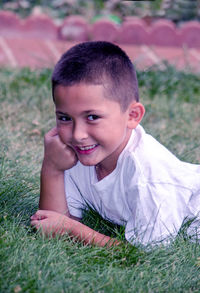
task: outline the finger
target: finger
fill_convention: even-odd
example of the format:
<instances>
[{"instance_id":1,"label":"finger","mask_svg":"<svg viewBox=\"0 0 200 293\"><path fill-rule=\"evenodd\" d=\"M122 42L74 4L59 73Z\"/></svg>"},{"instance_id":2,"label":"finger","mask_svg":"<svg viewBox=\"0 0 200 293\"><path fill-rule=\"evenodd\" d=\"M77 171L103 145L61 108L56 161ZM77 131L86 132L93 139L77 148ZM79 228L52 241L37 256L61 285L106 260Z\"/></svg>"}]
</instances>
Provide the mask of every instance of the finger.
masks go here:
<instances>
[{"instance_id":1,"label":"finger","mask_svg":"<svg viewBox=\"0 0 200 293\"><path fill-rule=\"evenodd\" d=\"M35 229L42 235L50 237L53 237L54 231L55 230L44 223L45 220L33 220L32 222L31 220L31 225L33 229Z\"/></svg>"},{"instance_id":2,"label":"finger","mask_svg":"<svg viewBox=\"0 0 200 293\"><path fill-rule=\"evenodd\" d=\"M39 214L37 210L37 212L29 218L32 220L40 220L41 218L40 212Z\"/></svg>"},{"instance_id":3,"label":"finger","mask_svg":"<svg viewBox=\"0 0 200 293\"><path fill-rule=\"evenodd\" d=\"M34 220L41 220L42 218L46 218L46 211L48 210L37 210L36 213L31 216L31 219Z\"/></svg>"},{"instance_id":4,"label":"finger","mask_svg":"<svg viewBox=\"0 0 200 293\"><path fill-rule=\"evenodd\" d=\"M31 220L31 221L30 225L35 228L38 229L40 226L40 221L38 220Z\"/></svg>"},{"instance_id":5,"label":"finger","mask_svg":"<svg viewBox=\"0 0 200 293\"><path fill-rule=\"evenodd\" d=\"M42 235L46 236L46 229L42 226L40 221L35 221L31 222L31 225L34 230L35 228L35 231L37 231Z\"/></svg>"},{"instance_id":6,"label":"finger","mask_svg":"<svg viewBox=\"0 0 200 293\"><path fill-rule=\"evenodd\" d=\"M47 132L47 136L52 137L58 135L58 131L56 126L54 127L50 130Z\"/></svg>"},{"instance_id":7,"label":"finger","mask_svg":"<svg viewBox=\"0 0 200 293\"><path fill-rule=\"evenodd\" d=\"M76 155L75 151L74 150L70 144L66 143L63 142L59 136L58 134L55 138L55 139L60 145L65 150L70 151L71 155Z\"/></svg>"},{"instance_id":8,"label":"finger","mask_svg":"<svg viewBox=\"0 0 200 293\"><path fill-rule=\"evenodd\" d=\"M37 215L35 214L31 216L30 219L33 220L37 220Z\"/></svg>"},{"instance_id":9,"label":"finger","mask_svg":"<svg viewBox=\"0 0 200 293\"><path fill-rule=\"evenodd\" d=\"M33 220L42 220L47 218L51 213L51 211L45 210L38 210L31 218L33 217Z\"/></svg>"}]
</instances>

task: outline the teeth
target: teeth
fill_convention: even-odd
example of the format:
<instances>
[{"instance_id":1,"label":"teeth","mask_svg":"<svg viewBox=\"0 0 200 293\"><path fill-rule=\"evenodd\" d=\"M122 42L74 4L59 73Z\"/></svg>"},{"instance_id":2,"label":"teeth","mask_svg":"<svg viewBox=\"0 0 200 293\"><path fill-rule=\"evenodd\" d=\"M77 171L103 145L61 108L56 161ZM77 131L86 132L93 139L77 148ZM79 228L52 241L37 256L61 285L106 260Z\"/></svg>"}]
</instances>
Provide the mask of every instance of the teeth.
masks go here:
<instances>
[{"instance_id":1,"label":"teeth","mask_svg":"<svg viewBox=\"0 0 200 293\"><path fill-rule=\"evenodd\" d=\"M97 145L93 145L91 146L83 147L79 147L80 150L88 150L93 148Z\"/></svg>"}]
</instances>

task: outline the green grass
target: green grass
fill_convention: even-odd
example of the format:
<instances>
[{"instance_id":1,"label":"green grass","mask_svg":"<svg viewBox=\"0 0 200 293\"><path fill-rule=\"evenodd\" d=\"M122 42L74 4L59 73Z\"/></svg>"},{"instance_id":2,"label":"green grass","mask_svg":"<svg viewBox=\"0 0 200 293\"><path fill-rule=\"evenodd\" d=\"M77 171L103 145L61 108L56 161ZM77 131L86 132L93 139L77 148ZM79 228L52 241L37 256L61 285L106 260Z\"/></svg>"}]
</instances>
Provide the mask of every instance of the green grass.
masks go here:
<instances>
[{"instance_id":1,"label":"green grass","mask_svg":"<svg viewBox=\"0 0 200 293\"><path fill-rule=\"evenodd\" d=\"M182 232L168 247L160 246L145 250L125 243L119 247L107 249L87 246L73 241L66 236L61 239L47 239L32 231L29 225L29 218L37 210L39 195L39 175L43 152L43 134L55 124L53 103L51 98L50 81L50 70L32 71L27 69L19 70L0 69L0 211L0 292L122 292L199 292L200 284L200 246L195 242L191 242ZM200 97L200 78L190 73L184 72L177 72L173 67L167 67L165 71L154 70L138 73L140 83L141 99L146 108L146 114L142 124L148 132L154 136L180 158L193 163L200 162L199 142L200 132ZM93 212L88 212L84 218L84 222L106 233L111 234L123 239L123 228L115 227L103 220Z\"/></svg>"}]
</instances>

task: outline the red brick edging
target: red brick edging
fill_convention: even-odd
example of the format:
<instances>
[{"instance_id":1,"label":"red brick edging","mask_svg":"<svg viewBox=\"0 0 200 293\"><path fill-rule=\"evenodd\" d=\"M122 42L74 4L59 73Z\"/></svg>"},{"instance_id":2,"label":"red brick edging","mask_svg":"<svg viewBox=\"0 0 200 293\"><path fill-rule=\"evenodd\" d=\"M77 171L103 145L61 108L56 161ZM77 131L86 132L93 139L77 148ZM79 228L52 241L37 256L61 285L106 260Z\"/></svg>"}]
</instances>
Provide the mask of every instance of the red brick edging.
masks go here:
<instances>
[{"instance_id":1,"label":"red brick edging","mask_svg":"<svg viewBox=\"0 0 200 293\"><path fill-rule=\"evenodd\" d=\"M51 40L47 39L45 40L37 39L22 39L6 38L0 37L0 66L11 67L29 67L33 69L38 68L52 68L65 51L75 44L75 42ZM165 60L179 69L183 69L187 68L195 72L200 72L200 49L195 49L193 48L186 50L182 48L153 46L151 47L144 45L139 46L120 44L120 45L127 53L138 69L145 70L155 64L163 68L165 66L163 62Z\"/></svg>"},{"instance_id":2,"label":"red brick edging","mask_svg":"<svg viewBox=\"0 0 200 293\"><path fill-rule=\"evenodd\" d=\"M156 21L150 25L148 25L142 20L136 17L128 17L120 26L107 19L101 19L90 25L83 16L73 15L65 18L59 26L48 16L44 14L32 15L24 19L22 19L14 13L7 11L0 11L0 37L20 39L45 39L52 40L75 41L75 42L91 40L105 40L115 42L122 44L157 46L172 47L181 47L185 46L189 48L200 48L200 23L196 21L192 21L185 23L178 27L172 22L168 20L162 19Z\"/></svg>"},{"instance_id":3,"label":"red brick edging","mask_svg":"<svg viewBox=\"0 0 200 293\"><path fill-rule=\"evenodd\" d=\"M130 17L120 25L115 24L108 20L102 19L90 25L82 16L72 16L68 17L59 25L46 15L42 14L36 15L32 15L25 19L22 19L14 13L6 11L0 11L0 66L40 68L47 67L53 67L63 53L73 45L81 41L94 40L105 40L117 43L126 51L135 65L140 69L146 69L157 63L162 69L165 65L163 63L164 60L180 69L188 68L195 72L200 72L200 24L197 22L189 22L178 28L171 22L164 20L160 20L149 26L141 19Z\"/></svg>"}]
</instances>

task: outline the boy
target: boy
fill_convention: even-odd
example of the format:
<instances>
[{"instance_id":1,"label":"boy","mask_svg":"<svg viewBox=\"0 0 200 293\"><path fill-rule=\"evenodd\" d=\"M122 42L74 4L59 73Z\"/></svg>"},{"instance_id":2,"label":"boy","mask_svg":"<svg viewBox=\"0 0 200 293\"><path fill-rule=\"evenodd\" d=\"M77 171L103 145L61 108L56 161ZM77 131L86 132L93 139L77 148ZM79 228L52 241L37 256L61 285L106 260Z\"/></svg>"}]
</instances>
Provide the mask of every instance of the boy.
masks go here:
<instances>
[{"instance_id":1,"label":"boy","mask_svg":"<svg viewBox=\"0 0 200 293\"><path fill-rule=\"evenodd\" d=\"M31 218L31 224L38 229L42 228L45 233L62 234L66 233L86 243L102 246L109 245L119 245L118 241L95 231L79 222L81 218L83 209L88 205L95 209L105 218L119 225L125 225L125 237L132 244L140 243L144 244L164 240L177 234L185 218L199 217L200 209L200 165L194 165L180 161L163 146L145 132L140 123L145 112L144 107L139 101L137 78L135 70L127 55L119 47L107 42L87 42L75 46L64 54L55 67L52 78L52 90L56 113L56 126L45 135L45 151L41 174L41 191L39 209ZM198 225L198 218L196 218L196 225Z\"/></svg>"}]
</instances>

